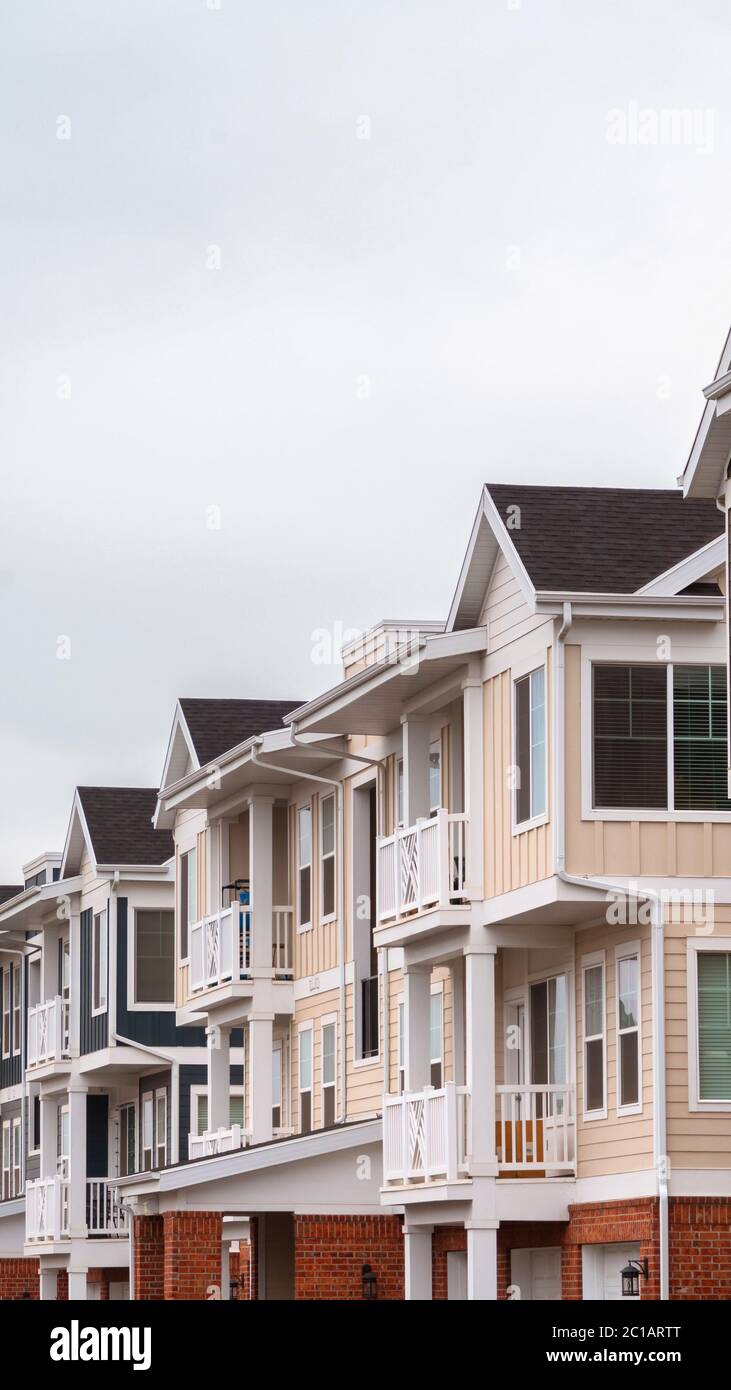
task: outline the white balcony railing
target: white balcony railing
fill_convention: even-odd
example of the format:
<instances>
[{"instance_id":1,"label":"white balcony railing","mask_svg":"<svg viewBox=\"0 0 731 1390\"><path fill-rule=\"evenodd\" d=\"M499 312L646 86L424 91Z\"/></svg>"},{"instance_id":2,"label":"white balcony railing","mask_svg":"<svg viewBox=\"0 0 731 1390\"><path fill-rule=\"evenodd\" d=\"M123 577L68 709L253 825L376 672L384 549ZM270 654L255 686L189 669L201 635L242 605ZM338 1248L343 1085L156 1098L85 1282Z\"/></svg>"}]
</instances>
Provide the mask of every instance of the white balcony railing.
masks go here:
<instances>
[{"instance_id":1,"label":"white balcony railing","mask_svg":"<svg viewBox=\"0 0 731 1390\"><path fill-rule=\"evenodd\" d=\"M194 1159L237 1150L246 1147L250 1139L250 1133L237 1124L227 1129L222 1128L217 1130L207 1131L200 1135L189 1134L189 1158Z\"/></svg>"},{"instance_id":2,"label":"white balcony railing","mask_svg":"<svg viewBox=\"0 0 731 1390\"><path fill-rule=\"evenodd\" d=\"M54 1177L29 1181L26 1185L26 1241L31 1242L47 1242L63 1240L69 1238L69 1211L70 1179L59 1175ZM90 1236L126 1236L129 1228L128 1217L119 1204L113 1179L97 1178L86 1180L86 1233Z\"/></svg>"},{"instance_id":3,"label":"white balcony railing","mask_svg":"<svg viewBox=\"0 0 731 1390\"><path fill-rule=\"evenodd\" d=\"M469 1141L470 1109L468 1088L451 1082L441 1089L426 1088L423 1092L384 1097L383 1131L384 1137L383 1165L385 1182L402 1183L427 1182L441 1180L454 1181L469 1174Z\"/></svg>"},{"instance_id":4,"label":"white balcony railing","mask_svg":"<svg viewBox=\"0 0 731 1390\"><path fill-rule=\"evenodd\" d=\"M193 993L205 990L227 983L240 981L251 976L253 907L251 903L245 904L235 903L228 908L205 917L190 927L190 988ZM272 968L277 975L291 975L293 966L292 953L293 908L286 906L277 906L272 909Z\"/></svg>"},{"instance_id":5,"label":"white balcony railing","mask_svg":"<svg viewBox=\"0 0 731 1390\"><path fill-rule=\"evenodd\" d=\"M69 1048L69 1010L68 1001L59 996L40 1004L30 1006L28 1010L28 1067L39 1066L68 1056Z\"/></svg>"},{"instance_id":6,"label":"white balcony railing","mask_svg":"<svg viewBox=\"0 0 731 1390\"><path fill-rule=\"evenodd\" d=\"M575 1118L574 1087L568 1084L526 1085L502 1085L497 1087L496 1136L499 1172L532 1171L539 1174L573 1172L575 1164Z\"/></svg>"},{"instance_id":7,"label":"white balcony railing","mask_svg":"<svg viewBox=\"0 0 731 1390\"><path fill-rule=\"evenodd\" d=\"M378 878L378 923L389 922L438 905L444 906L465 900L467 815L440 810L431 818L418 821L416 825L399 829L391 836L379 838L377 844Z\"/></svg>"}]
</instances>

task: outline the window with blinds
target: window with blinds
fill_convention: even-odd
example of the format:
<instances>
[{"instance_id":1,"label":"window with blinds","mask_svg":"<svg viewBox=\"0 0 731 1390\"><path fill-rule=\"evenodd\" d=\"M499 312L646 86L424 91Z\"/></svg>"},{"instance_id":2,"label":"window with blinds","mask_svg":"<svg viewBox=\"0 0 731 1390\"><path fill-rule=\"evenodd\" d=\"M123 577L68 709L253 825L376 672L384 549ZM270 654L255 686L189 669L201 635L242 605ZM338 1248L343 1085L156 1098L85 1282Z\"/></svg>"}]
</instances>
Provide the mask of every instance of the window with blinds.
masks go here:
<instances>
[{"instance_id":1,"label":"window with blinds","mask_svg":"<svg viewBox=\"0 0 731 1390\"><path fill-rule=\"evenodd\" d=\"M731 1101L731 952L699 951L697 961L698 1005L699 1097L701 1101Z\"/></svg>"},{"instance_id":2,"label":"window with blinds","mask_svg":"<svg viewBox=\"0 0 731 1390\"><path fill-rule=\"evenodd\" d=\"M721 666L698 666L674 665L673 670L673 721L674 809L686 810L731 809L727 783L727 703L726 670Z\"/></svg>"},{"instance_id":3,"label":"window with blinds","mask_svg":"<svg viewBox=\"0 0 731 1390\"><path fill-rule=\"evenodd\" d=\"M648 666L594 665L593 670L593 799L596 808L666 808L668 791L667 778L667 675L665 665Z\"/></svg>"}]
</instances>

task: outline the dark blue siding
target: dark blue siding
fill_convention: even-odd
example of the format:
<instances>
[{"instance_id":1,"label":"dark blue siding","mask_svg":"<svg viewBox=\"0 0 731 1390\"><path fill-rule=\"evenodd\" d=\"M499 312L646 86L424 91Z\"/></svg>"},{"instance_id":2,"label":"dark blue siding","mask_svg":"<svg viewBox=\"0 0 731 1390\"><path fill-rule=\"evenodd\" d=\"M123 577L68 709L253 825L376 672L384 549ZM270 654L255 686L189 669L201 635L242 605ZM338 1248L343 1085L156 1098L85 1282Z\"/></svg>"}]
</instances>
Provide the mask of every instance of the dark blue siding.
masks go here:
<instances>
[{"instance_id":1,"label":"dark blue siding","mask_svg":"<svg viewBox=\"0 0 731 1390\"><path fill-rule=\"evenodd\" d=\"M108 1177L109 1169L108 1144L108 1095L87 1095L87 1178Z\"/></svg>"},{"instance_id":2,"label":"dark blue siding","mask_svg":"<svg viewBox=\"0 0 731 1390\"><path fill-rule=\"evenodd\" d=\"M204 1028L176 1027L175 1010L129 1010L127 997L128 935L128 899L120 897L117 904L117 1032L135 1042L150 1046L205 1046L206 1041Z\"/></svg>"}]
</instances>

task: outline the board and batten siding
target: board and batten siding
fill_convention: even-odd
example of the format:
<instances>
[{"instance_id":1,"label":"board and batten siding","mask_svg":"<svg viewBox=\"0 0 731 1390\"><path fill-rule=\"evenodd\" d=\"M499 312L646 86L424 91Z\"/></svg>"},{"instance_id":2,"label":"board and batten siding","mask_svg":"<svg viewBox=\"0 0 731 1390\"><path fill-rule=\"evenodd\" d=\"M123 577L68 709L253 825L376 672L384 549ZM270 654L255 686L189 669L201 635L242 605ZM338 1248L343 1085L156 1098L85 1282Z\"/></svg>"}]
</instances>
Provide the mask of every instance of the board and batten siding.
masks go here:
<instances>
[{"instance_id":1,"label":"board and batten siding","mask_svg":"<svg viewBox=\"0 0 731 1390\"><path fill-rule=\"evenodd\" d=\"M551 718L552 698L551 653L546 651L546 727L548 755L547 800L550 815L545 823L513 835L513 777L511 771L514 765L513 728L513 676L509 668L484 682L485 810L485 894L491 897L531 884L549 876L553 870L551 806L552 788Z\"/></svg>"},{"instance_id":2,"label":"board and batten siding","mask_svg":"<svg viewBox=\"0 0 731 1390\"><path fill-rule=\"evenodd\" d=\"M162 1009L129 1009L128 1004L128 951L130 907L127 897L120 897L117 901L117 970L116 974L117 1022L117 1032L135 1042L148 1046L206 1046L205 1028L182 1027L176 1027L176 1016L174 1008Z\"/></svg>"}]
</instances>

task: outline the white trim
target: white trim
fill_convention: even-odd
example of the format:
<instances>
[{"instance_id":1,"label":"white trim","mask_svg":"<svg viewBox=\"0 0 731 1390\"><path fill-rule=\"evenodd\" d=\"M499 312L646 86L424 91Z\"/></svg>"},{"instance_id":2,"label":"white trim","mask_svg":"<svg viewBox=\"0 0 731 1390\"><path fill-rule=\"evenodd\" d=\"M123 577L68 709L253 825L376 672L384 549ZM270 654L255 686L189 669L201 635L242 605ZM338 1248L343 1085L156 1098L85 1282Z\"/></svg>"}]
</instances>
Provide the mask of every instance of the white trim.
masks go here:
<instances>
[{"instance_id":1,"label":"white trim","mask_svg":"<svg viewBox=\"0 0 731 1390\"><path fill-rule=\"evenodd\" d=\"M177 968L184 962L177 962L176 912L174 907L156 907L140 905L133 905L128 902L127 939L127 1012L176 1012L175 992ZM135 997L136 985L136 969L137 915L141 912L172 912L173 918L173 997L172 1001L146 1003L137 1001Z\"/></svg>"},{"instance_id":2,"label":"white trim","mask_svg":"<svg viewBox=\"0 0 731 1390\"><path fill-rule=\"evenodd\" d=\"M168 1141L169 1100L167 1087L155 1088L154 1097L154 1147L155 1167L167 1166L169 1154ZM163 1145L160 1144L158 1117L158 1107L162 1101L164 1112L164 1126ZM159 1163L159 1153L161 1146L164 1151L163 1163Z\"/></svg>"},{"instance_id":3,"label":"white trim","mask_svg":"<svg viewBox=\"0 0 731 1390\"><path fill-rule=\"evenodd\" d=\"M318 805L318 848L319 870L319 900L318 904L320 925L326 925L336 920L337 916L337 864L336 860L337 844L337 807L335 791L320 795ZM322 908L324 901L324 873L325 861L332 858L333 868L333 911L326 915L322 915ZM333 807L333 821L332 825L333 849L325 853L323 849L323 809L327 801L332 801Z\"/></svg>"},{"instance_id":4,"label":"white trim","mask_svg":"<svg viewBox=\"0 0 731 1390\"><path fill-rule=\"evenodd\" d=\"M442 980L431 983L430 992L430 1055L429 1062L431 1067L438 1064L441 1070L441 1078L438 1089L444 1086L446 1065L445 1056L445 1029L444 1006L444 982ZM431 1007L433 998L439 998L441 1002L440 1017L440 1054L438 1058L431 1055Z\"/></svg>"},{"instance_id":5,"label":"white trim","mask_svg":"<svg viewBox=\"0 0 731 1390\"><path fill-rule=\"evenodd\" d=\"M688 1107L690 1112L731 1113L731 1101L702 1100L700 1096L698 994L697 956L700 951L711 951L720 954L731 953L731 937L687 938L687 1001L688 1023Z\"/></svg>"},{"instance_id":6,"label":"white trim","mask_svg":"<svg viewBox=\"0 0 731 1390\"><path fill-rule=\"evenodd\" d=\"M526 569L495 504L490 495L488 486L486 484L483 493L483 512L514 574L522 594L532 613L535 612L536 591Z\"/></svg>"},{"instance_id":7,"label":"white trim","mask_svg":"<svg viewBox=\"0 0 731 1390\"><path fill-rule=\"evenodd\" d=\"M91 1011L92 1017L100 1016L107 1013L108 1009L109 987L109 916L108 905L96 911L92 909L91 938ZM99 951L105 967L103 973L100 962L99 979L99 1004L95 1005L96 948L96 920L100 920L99 939Z\"/></svg>"},{"instance_id":8,"label":"white trim","mask_svg":"<svg viewBox=\"0 0 731 1390\"><path fill-rule=\"evenodd\" d=\"M23 992L21 962L14 959L11 964L12 997L11 1008L11 1041L12 1055L17 1056L21 1055L22 1045L23 1023L24 1010L23 1005ZM16 980L18 985L19 997L16 1001ZM18 1026L16 1031L16 1017Z\"/></svg>"},{"instance_id":9,"label":"white trim","mask_svg":"<svg viewBox=\"0 0 731 1390\"><path fill-rule=\"evenodd\" d=\"M661 595L676 596L687 586L702 579L709 574L723 566L725 558L724 534L721 534L662 573L656 578L638 590L637 593L650 596Z\"/></svg>"},{"instance_id":10,"label":"white trim","mask_svg":"<svg viewBox=\"0 0 731 1390\"><path fill-rule=\"evenodd\" d=\"M643 1114L643 1063L642 1040L642 966L641 941L637 940L616 945L614 949L615 971L615 1030L616 1042L615 1046L616 1058L616 1112L619 1117ZM638 1101L627 1105L620 1104L621 1084L621 1068L619 1006L620 1002L619 983L619 964L621 960L636 958L638 975L637 990L637 1009L638 1013L636 1030L622 1030L623 1033L636 1031L638 1060Z\"/></svg>"},{"instance_id":11,"label":"white trim","mask_svg":"<svg viewBox=\"0 0 731 1390\"><path fill-rule=\"evenodd\" d=\"M313 926L313 827L312 800L308 799L305 803L296 805L296 824L295 829L296 851L296 882L295 909L296 929L298 934L310 931ZM305 811L309 812L310 822L310 852L309 863L304 864L300 863L300 814ZM308 920L300 923L301 895L301 872L309 867L310 873L310 893L309 916Z\"/></svg>"},{"instance_id":12,"label":"white trim","mask_svg":"<svg viewBox=\"0 0 731 1390\"><path fill-rule=\"evenodd\" d=\"M533 718L532 693L533 675L543 670L544 686L544 751L545 777L544 784L545 806L544 811L531 816L523 821L517 821L518 786L513 789L511 800L512 806L512 835L516 836L548 823L549 783L548 746L548 689L547 666L545 660L519 676L512 675L512 764L514 769L519 769L517 743L517 685L527 679L529 683L529 768L531 804L533 796L533 745L532 740Z\"/></svg>"},{"instance_id":13,"label":"white trim","mask_svg":"<svg viewBox=\"0 0 731 1390\"><path fill-rule=\"evenodd\" d=\"M319 1020L320 1026L320 1087L321 1127L325 1127L325 1090L333 1090L333 1123L337 1122L338 1070L338 1021L336 1013L329 1013L321 1016ZM334 1031L334 1048L333 1052L334 1066L334 1077L332 1082L326 1083L324 1077L324 1061L325 1057L324 1044L324 1031L325 1027L332 1027Z\"/></svg>"},{"instance_id":14,"label":"white trim","mask_svg":"<svg viewBox=\"0 0 731 1390\"><path fill-rule=\"evenodd\" d=\"M304 1133L310 1133L315 1129L314 1120L314 1020L310 1019L298 1025L297 1032L297 1086L298 1108L298 1133L302 1135L302 1094L310 1094L310 1129ZM308 1086L302 1087L302 1061L301 1038L304 1033L310 1033L310 1081Z\"/></svg>"},{"instance_id":15,"label":"white trim","mask_svg":"<svg viewBox=\"0 0 731 1390\"><path fill-rule=\"evenodd\" d=\"M607 1002L606 979L606 951L602 949L582 956L581 962L582 1040L582 1072L583 1082L582 1109L584 1121L589 1122L608 1119L607 1045ZM586 1049L588 1041L597 1041L600 1037L602 1042L603 1100L602 1107L591 1110L587 1109L587 1078ZM588 971L601 968L602 988L602 1033L587 1035L586 1026L586 975Z\"/></svg>"},{"instance_id":16,"label":"white trim","mask_svg":"<svg viewBox=\"0 0 731 1390\"><path fill-rule=\"evenodd\" d=\"M11 962L7 961L1 968L2 982L2 991L0 1029L0 1055L4 1060L12 1055L12 1015L11 992ZM6 1029L6 1018L7 1020L7 1032Z\"/></svg>"}]
</instances>

